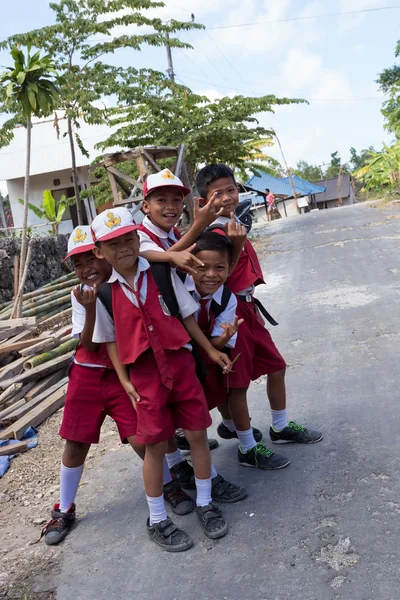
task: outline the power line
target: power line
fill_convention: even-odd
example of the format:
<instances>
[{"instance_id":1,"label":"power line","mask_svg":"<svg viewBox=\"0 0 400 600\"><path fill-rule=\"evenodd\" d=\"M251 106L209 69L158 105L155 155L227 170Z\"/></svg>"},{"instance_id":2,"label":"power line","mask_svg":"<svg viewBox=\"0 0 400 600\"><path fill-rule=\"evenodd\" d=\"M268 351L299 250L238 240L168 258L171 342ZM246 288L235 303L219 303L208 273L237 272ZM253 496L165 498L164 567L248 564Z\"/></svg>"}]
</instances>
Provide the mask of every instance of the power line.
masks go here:
<instances>
[{"instance_id":1,"label":"power line","mask_svg":"<svg viewBox=\"0 0 400 600\"><path fill-rule=\"evenodd\" d=\"M366 9L362 9L350 11L346 11L331 13L320 15L297 17L279 19L237 24L231 25L224 25L218 26L208 27L204 28L209 31L213 30L226 29L259 25L275 23L280 23L296 21L300 21L316 19L346 15L384 11L396 9L400 9L400 5L394 5L392 6Z\"/></svg>"}]
</instances>

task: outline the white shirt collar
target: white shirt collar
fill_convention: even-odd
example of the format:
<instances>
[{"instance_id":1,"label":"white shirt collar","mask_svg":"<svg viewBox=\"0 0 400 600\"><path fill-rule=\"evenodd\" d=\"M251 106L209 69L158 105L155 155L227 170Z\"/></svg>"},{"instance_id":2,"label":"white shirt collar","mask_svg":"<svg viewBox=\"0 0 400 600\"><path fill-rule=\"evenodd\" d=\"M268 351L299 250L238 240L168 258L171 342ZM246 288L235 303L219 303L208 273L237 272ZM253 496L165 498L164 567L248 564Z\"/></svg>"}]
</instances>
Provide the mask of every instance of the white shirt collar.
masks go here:
<instances>
[{"instance_id":1,"label":"white shirt collar","mask_svg":"<svg viewBox=\"0 0 400 600\"><path fill-rule=\"evenodd\" d=\"M163 230L154 224L152 222L148 216L146 216L143 220L142 224L145 227L158 237L162 239L167 239L169 238L175 240L173 241L177 241L176 235L175 234L173 228L171 228L171 229L168 233Z\"/></svg>"},{"instance_id":2,"label":"white shirt collar","mask_svg":"<svg viewBox=\"0 0 400 600\"><path fill-rule=\"evenodd\" d=\"M216 301L220 306L222 302L222 296L224 287L222 284L221 286L214 294L201 297L194 284L194 282L192 279L193 283L193 288L192 290L190 289L191 285L190 286L186 285L186 287L189 291L193 291L193 294L196 301L199 302L200 299L208 300L212 300Z\"/></svg>"},{"instance_id":3,"label":"white shirt collar","mask_svg":"<svg viewBox=\"0 0 400 600\"><path fill-rule=\"evenodd\" d=\"M213 225L220 225L225 226L225 224L231 221L230 217L220 216L213 222ZM238 222L240 221L236 215L235 214L235 218L236 222Z\"/></svg>"},{"instance_id":4,"label":"white shirt collar","mask_svg":"<svg viewBox=\"0 0 400 600\"><path fill-rule=\"evenodd\" d=\"M138 259L138 267L136 275L134 281L134 288L137 289L137 283L139 279L141 273L148 270L150 266L149 262L144 258L139 256ZM129 285L125 278L113 268L111 276L108 281L108 283L113 283L117 281L124 284Z\"/></svg>"}]
</instances>

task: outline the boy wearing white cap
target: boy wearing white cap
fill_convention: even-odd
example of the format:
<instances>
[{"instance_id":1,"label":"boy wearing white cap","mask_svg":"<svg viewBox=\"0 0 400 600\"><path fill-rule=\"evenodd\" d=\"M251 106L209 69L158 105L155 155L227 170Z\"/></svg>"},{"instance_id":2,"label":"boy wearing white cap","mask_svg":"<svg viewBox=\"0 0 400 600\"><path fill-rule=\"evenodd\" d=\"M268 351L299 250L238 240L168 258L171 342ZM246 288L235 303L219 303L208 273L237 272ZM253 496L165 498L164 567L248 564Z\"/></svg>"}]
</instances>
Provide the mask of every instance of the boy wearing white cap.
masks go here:
<instances>
[{"instance_id":1,"label":"boy wearing white cap","mask_svg":"<svg viewBox=\"0 0 400 600\"><path fill-rule=\"evenodd\" d=\"M214 540L227 534L228 526L219 508L212 503L210 457L206 431L211 422L204 393L196 374L195 362L189 347L191 337L202 347L209 357L226 371L230 370L230 359L214 348L197 326L193 316L198 307L176 274L172 270L171 277L182 321L170 313L147 260L139 256L139 240L136 229L128 209L116 208L96 216L91 227L96 246L94 252L100 258L105 258L113 267L111 278L113 317L97 319L93 337L94 342L106 343L112 360L121 382L136 408L138 420L137 441L146 445L143 474L146 496L150 513L146 528L150 539L169 552L184 551L192 545L192 539L168 518L165 508L162 484L162 467L167 441L178 427L182 427L190 442L197 489L196 512L206 536Z\"/></svg>"},{"instance_id":2,"label":"boy wearing white cap","mask_svg":"<svg viewBox=\"0 0 400 600\"><path fill-rule=\"evenodd\" d=\"M98 258L93 253L94 244L89 226L80 226L73 231L68 242L68 253L66 259L71 258L77 276L81 282L72 292L72 336L80 338L80 343L76 351L69 373L69 381L63 418L59 435L66 440L62 460L60 478L60 502L54 506L51 521L44 527L42 532L48 545L58 544L67 536L75 521L75 498L83 472L85 460L91 444L99 442L100 430L106 416L109 415L116 422L122 443L128 441L140 457L144 458L144 446L136 444L137 416L130 399L121 385L108 354L106 344L96 344L92 340L97 314L107 310L97 298L97 287L110 277L112 268L106 261ZM186 514L194 509L194 503L170 477L168 465L165 464L163 477L164 483L164 494L176 514Z\"/></svg>"}]
</instances>

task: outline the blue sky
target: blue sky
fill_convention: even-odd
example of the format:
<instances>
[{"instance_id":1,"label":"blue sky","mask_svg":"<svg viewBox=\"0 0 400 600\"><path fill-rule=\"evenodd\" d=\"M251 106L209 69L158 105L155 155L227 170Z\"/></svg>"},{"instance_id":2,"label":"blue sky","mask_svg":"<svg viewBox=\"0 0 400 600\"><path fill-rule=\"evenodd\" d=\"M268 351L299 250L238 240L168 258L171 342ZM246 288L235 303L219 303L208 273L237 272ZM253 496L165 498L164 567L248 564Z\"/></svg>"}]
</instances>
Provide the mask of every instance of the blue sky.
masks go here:
<instances>
[{"instance_id":1,"label":"blue sky","mask_svg":"<svg viewBox=\"0 0 400 600\"><path fill-rule=\"evenodd\" d=\"M338 150L344 160L348 160L349 148L353 146L360 150L371 145L378 148L392 137L384 132L381 113L382 95L374 82L381 70L393 64L395 45L400 36L400 0L398 9L312 19L280 21L286 19L393 6L397 0L232 0L228 2L221 0L167 0L165 8L155 11L162 18L188 20L193 11L197 20L210 28L221 26L267 21L276 21L257 25L182 33L181 39L194 45L194 50L173 51L174 65L178 80L197 92L216 98L237 93L247 95L268 94L309 99L310 105L278 107L275 115L261 115L262 125L274 127L279 135L289 164L293 167L300 158L314 164L328 163L332 151ZM50 23L53 15L46 0L20 0L18 11L9 3L2 6L0 38ZM163 70L167 69L165 48L145 48L141 52L122 50L110 58L110 62L140 67L147 66ZM270 153L280 159L278 148L273 148ZM0 52L0 64L5 64L7 57Z\"/></svg>"}]
</instances>

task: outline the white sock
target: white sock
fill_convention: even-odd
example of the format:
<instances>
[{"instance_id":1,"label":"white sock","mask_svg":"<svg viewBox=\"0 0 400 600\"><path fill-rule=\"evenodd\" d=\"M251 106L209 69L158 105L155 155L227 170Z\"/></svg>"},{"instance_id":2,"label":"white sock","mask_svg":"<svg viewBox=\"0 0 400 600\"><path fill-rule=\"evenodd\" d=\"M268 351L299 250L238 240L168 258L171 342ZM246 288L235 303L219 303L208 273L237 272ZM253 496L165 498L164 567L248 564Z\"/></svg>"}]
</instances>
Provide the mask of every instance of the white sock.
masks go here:
<instances>
[{"instance_id":1,"label":"white sock","mask_svg":"<svg viewBox=\"0 0 400 600\"><path fill-rule=\"evenodd\" d=\"M60 481L60 512L66 512L72 503L74 503L78 488L82 475L84 469L84 465L74 468L69 468L61 464Z\"/></svg>"},{"instance_id":2,"label":"white sock","mask_svg":"<svg viewBox=\"0 0 400 600\"><path fill-rule=\"evenodd\" d=\"M163 485L165 485L171 482L172 480L170 473L168 462L167 463L166 457L164 457L163 466Z\"/></svg>"},{"instance_id":3,"label":"white sock","mask_svg":"<svg viewBox=\"0 0 400 600\"><path fill-rule=\"evenodd\" d=\"M160 497L150 497L146 495L148 505L150 514L150 525L161 522L167 518L167 514L165 506L164 497L162 494Z\"/></svg>"},{"instance_id":4,"label":"white sock","mask_svg":"<svg viewBox=\"0 0 400 600\"><path fill-rule=\"evenodd\" d=\"M166 457L169 469L170 469L177 464L184 461L184 458L180 449L177 449L176 451L172 453L168 453L165 455Z\"/></svg>"},{"instance_id":5,"label":"white sock","mask_svg":"<svg viewBox=\"0 0 400 600\"><path fill-rule=\"evenodd\" d=\"M211 479L214 479L218 474L213 464L211 464Z\"/></svg>"},{"instance_id":6,"label":"white sock","mask_svg":"<svg viewBox=\"0 0 400 600\"><path fill-rule=\"evenodd\" d=\"M232 419L222 419L223 424L230 430L228 431L235 432L236 430L234 423Z\"/></svg>"},{"instance_id":7,"label":"white sock","mask_svg":"<svg viewBox=\"0 0 400 600\"><path fill-rule=\"evenodd\" d=\"M212 502L211 493L211 477L207 479L199 479L195 478L197 494L196 501L196 506L206 506Z\"/></svg>"},{"instance_id":8,"label":"white sock","mask_svg":"<svg viewBox=\"0 0 400 600\"><path fill-rule=\"evenodd\" d=\"M245 452L255 447L257 444L256 440L255 440L252 427L250 429L246 431L242 431L236 430L242 451Z\"/></svg>"},{"instance_id":9,"label":"white sock","mask_svg":"<svg viewBox=\"0 0 400 600\"><path fill-rule=\"evenodd\" d=\"M282 410L275 410L271 409L272 419L272 428L276 431L278 432L283 430L284 428L288 426L288 422L286 409Z\"/></svg>"}]
</instances>

